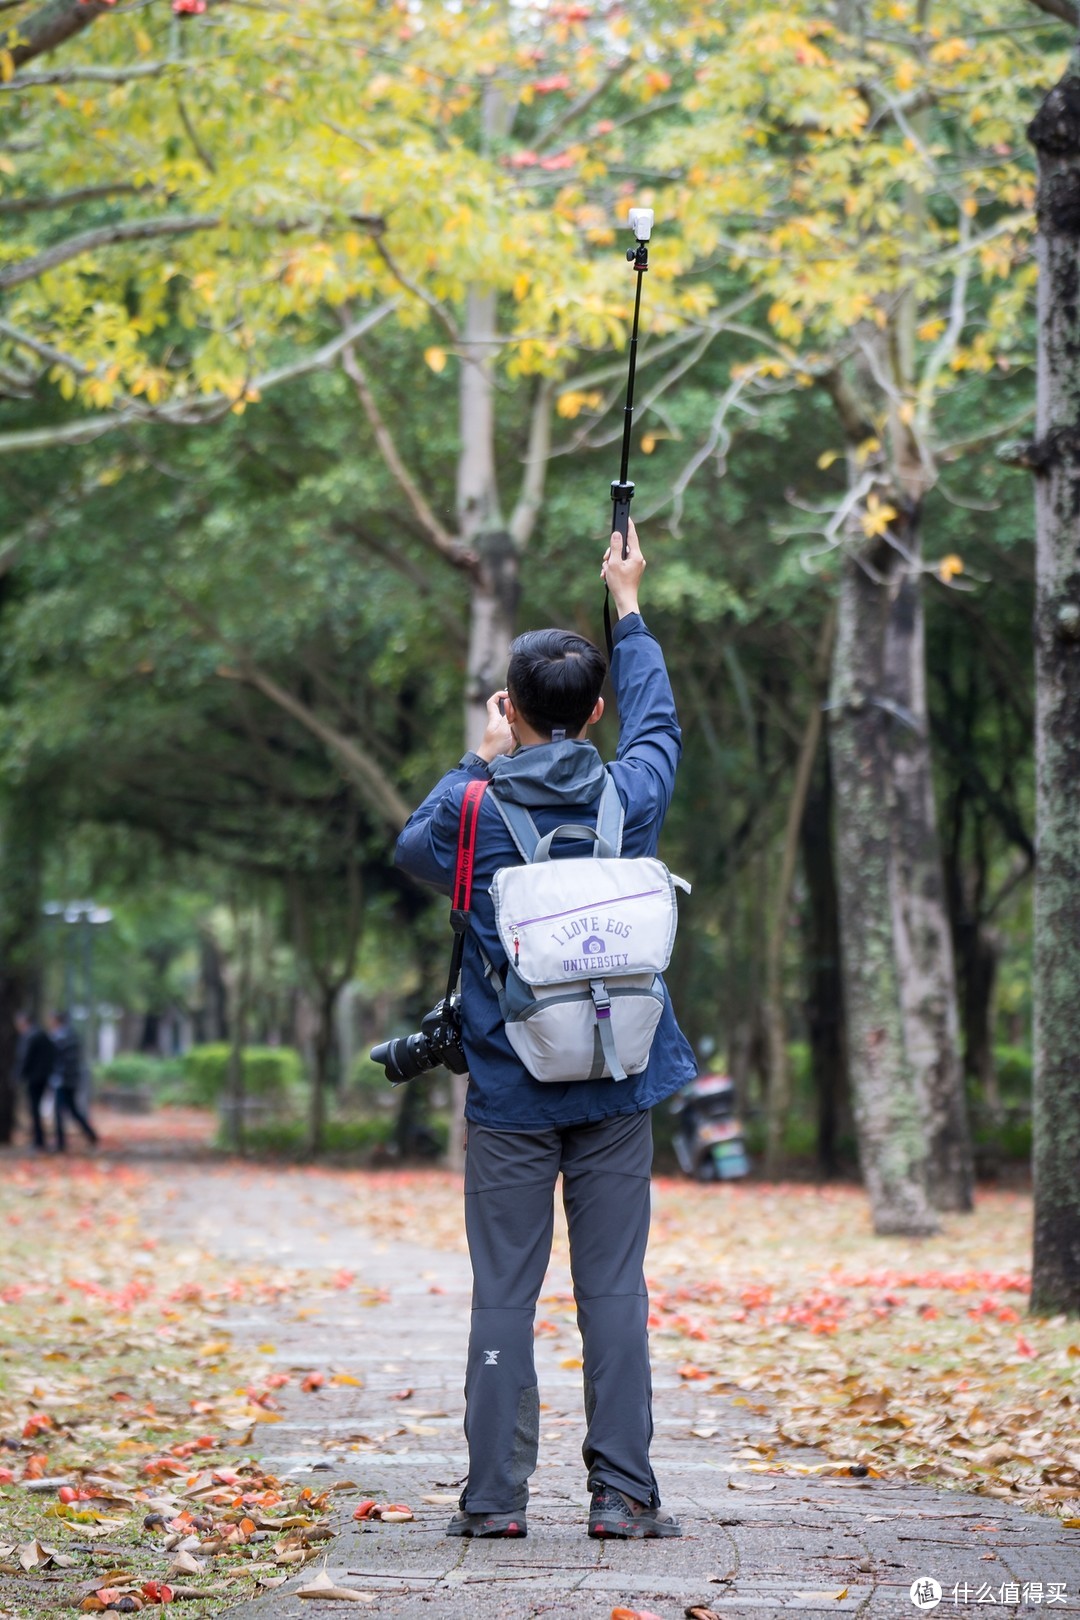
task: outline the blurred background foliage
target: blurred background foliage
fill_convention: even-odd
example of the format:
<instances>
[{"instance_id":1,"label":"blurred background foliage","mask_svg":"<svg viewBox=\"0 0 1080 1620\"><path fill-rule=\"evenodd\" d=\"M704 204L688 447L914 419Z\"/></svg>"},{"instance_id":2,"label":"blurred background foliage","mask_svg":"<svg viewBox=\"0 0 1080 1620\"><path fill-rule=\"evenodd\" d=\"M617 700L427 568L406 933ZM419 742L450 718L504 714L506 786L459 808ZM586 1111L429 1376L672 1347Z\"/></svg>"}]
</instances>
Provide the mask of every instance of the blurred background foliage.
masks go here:
<instances>
[{"instance_id":1,"label":"blurred background foliage","mask_svg":"<svg viewBox=\"0 0 1080 1620\"><path fill-rule=\"evenodd\" d=\"M983 1158L1023 1148L1030 1069L1033 538L1030 485L994 455L1006 423L1024 420L1032 401L1031 165L1022 133L1038 92L1058 74L1067 31L1023 0L726 8L722 19L690 4L526 8L330 5L303 11L149 6L130 19L109 15L5 86L0 204L14 223L0 255L0 628L1 1012L73 998L99 1059L99 1084L172 1100L233 1101L225 1132L271 1148L435 1150L449 1096L439 1076L393 1095L363 1057L370 1040L412 1029L442 989L446 910L392 870L393 827L368 790L374 772L407 811L461 751L473 583L404 492L340 349L323 366L304 363L367 310L400 301L354 345L395 453L438 524L459 533L464 309L475 284L494 289L500 341L493 373L495 482L513 505L546 379L551 439L533 529L517 560L517 628L559 623L598 637L608 481L617 473L628 297L621 222L628 198L657 207L634 432L635 513L649 560L644 611L667 651L687 746L662 853L693 882L670 979L682 1020L706 1067L732 1071L750 1112L764 1101L767 908L841 553L824 535L850 484L827 375L860 323L871 331L918 253L919 351L930 364L956 311L957 263L970 264L961 319L927 407L939 474L923 500L928 693L938 810L969 1087ZM853 1165L830 842L831 789L823 745L802 819L798 872L783 921L782 992L795 1080L786 1148L829 1174ZM3 274L82 230L121 226L132 208L162 219L179 205L227 215L227 232L105 244L7 287ZM115 186L124 152L142 199L84 198L56 212L19 203L94 181ZM91 897L113 917L94 931L90 977L79 923L46 922L41 907ZM120 75L108 84L77 83L80 66ZM910 199L918 194L923 238L911 249ZM292 366L296 372L259 389L249 379ZM53 62L74 80L34 81Z\"/></svg>"}]
</instances>

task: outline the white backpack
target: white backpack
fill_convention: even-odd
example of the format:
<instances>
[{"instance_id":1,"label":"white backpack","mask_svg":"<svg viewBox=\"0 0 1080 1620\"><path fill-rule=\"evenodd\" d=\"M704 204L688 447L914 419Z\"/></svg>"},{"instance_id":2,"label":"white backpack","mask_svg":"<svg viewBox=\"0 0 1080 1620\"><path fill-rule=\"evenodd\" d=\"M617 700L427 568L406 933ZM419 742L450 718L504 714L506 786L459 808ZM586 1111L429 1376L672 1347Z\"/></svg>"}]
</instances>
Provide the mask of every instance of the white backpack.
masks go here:
<instances>
[{"instance_id":1,"label":"white backpack","mask_svg":"<svg viewBox=\"0 0 1080 1620\"><path fill-rule=\"evenodd\" d=\"M614 782L609 775L599 806L596 826L565 824L542 838L527 809L490 795L526 864L500 868L491 885L497 931L508 961L504 972L487 962L486 970L495 988L510 1044L529 1073L538 1081L556 1083L607 1078L620 1081L645 1069L666 994L659 976L668 965L677 927L676 887L690 891L657 857L620 857L625 813ZM566 860L551 859L552 844L560 838L592 842L593 856Z\"/></svg>"}]
</instances>

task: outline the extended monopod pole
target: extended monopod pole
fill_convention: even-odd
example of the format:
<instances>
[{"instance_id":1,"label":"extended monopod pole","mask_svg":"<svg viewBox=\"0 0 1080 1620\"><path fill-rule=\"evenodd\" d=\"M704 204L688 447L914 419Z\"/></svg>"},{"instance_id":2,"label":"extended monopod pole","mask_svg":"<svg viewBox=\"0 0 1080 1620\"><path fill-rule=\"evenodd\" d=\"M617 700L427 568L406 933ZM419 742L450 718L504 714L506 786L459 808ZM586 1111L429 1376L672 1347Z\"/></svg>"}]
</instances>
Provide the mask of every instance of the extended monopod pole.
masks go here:
<instances>
[{"instance_id":1,"label":"extended monopod pole","mask_svg":"<svg viewBox=\"0 0 1080 1620\"><path fill-rule=\"evenodd\" d=\"M648 267L648 246L655 214L652 209L634 208L629 211L629 223L637 240L637 247L627 250L626 258L633 266L637 277L633 317L629 349L628 379L619 478L611 483L610 492L613 505L613 532L618 532L623 537L623 558L628 555L628 530L631 500L636 486L628 478L631 431L634 403L634 393L642 278Z\"/></svg>"},{"instance_id":2,"label":"extended monopod pole","mask_svg":"<svg viewBox=\"0 0 1080 1620\"><path fill-rule=\"evenodd\" d=\"M629 223L638 244L626 252L626 259L632 264L637 277L629 353L628 376L619 478L611 483L610 494L613 505L612 531L622 536L622 555L624 559L629 555L628 533L631 502L636 485L628 479L642 279L648 268L648 245L654 220L654 210L642 208L629 209ZM612 634L609 596L605 594L604 620L609 659L612 654Z\"/></svg>"}]
</instances>

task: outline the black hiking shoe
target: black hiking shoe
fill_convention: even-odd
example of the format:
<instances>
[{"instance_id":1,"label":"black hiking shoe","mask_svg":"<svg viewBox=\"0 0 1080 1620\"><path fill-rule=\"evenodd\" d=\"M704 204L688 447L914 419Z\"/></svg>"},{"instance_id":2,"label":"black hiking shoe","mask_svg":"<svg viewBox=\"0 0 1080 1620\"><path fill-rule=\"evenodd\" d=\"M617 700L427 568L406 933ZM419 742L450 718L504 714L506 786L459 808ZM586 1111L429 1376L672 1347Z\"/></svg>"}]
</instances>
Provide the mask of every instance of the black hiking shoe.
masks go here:
<instances>
[{"instance_id":1,"label":"black hiking shoe","mask_svg":"<svg viewBox=\"0 0 1080 1620\"><path fill-rule=\"evenodd\" d=\"M524 1512L496 1514L472 1513L462 1509L454 1515L447 1526L446 1534L450 1536L488 1538L524 1538L527 1534L526 1518Z\"/></svg>"},{"instance_id":2,"label":"black hiking shoe","mask_svg":"<svg viewBox=\"0 0 1080 1620\"><path fill-rule=\"evenodd\" d=\"M588 1531L591 1538L643 1539L648 1538L677 1537L682 1535L681 1525L670 1514L659 1508L646 1507L625 1497L622 1493L610 1486L602 1485L592 1492Z\"/></svg>"}]
</instances>

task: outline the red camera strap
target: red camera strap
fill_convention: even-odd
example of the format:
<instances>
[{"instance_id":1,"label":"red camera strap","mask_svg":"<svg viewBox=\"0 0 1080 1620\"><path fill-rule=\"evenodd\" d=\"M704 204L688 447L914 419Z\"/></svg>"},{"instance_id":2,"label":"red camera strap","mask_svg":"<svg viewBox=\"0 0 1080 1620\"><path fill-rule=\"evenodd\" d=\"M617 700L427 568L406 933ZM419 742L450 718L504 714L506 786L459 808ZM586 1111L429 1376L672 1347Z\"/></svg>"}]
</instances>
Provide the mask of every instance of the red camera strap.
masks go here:
<instances>
[{"instance_id":1,"label":"red camera strap","mask_svg":"<svg viewBox=\"0 0 1080 1620\"><path fill-rule=\"evenodd\" d=\"M467 783L460 814L455 882L452 904L454 911L467 913L470 909L478 823L481 804L488 785L487 780L473 779Z\"/></svg>"}]
</instances>

